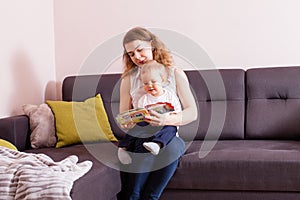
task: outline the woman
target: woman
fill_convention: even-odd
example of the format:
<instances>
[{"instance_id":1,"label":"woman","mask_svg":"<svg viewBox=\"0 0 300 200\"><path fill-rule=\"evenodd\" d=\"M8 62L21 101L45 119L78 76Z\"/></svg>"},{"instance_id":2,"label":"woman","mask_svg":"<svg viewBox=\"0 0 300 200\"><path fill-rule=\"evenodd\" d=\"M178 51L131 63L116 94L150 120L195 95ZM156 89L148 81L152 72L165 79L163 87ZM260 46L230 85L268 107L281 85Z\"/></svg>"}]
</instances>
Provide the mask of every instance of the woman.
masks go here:
<instances>
[{"instance_id":1,"label":"woman","mask_svg":"<svg viewBox=\"0 0 300 200\"><path fill-rule=\"evenodd\" d=\"M167 113L162 114L152 111L150 116L144 120L154 127L159 127L167 125L178 126L187 124L197 119L197 109L195 101L191 91L187 77L183 70L173 67L173 61L170 53L158 37L145 28L137 27L128 31L125 35L123 39L124 54L123 59L125 67L122 77L120 89L120 113L138 106L136 105L140 97L145 94L139 75L139 67L149 61L154 60L162 64L167 67L170 73L167 87L172 90L177 94L182 105L182 111L175 115L171 115ZM176 169L180 156L184 153L185 145L181 138L175 137L167 146L165 151L161 153L164 157L164 160L172 160L167 165L154 171L148 170L136 173L126 172L121 172L122 184L122 190L119 195L120 199L137 200L154 200L159 199L163 191ZM143 153L148 151L141 145L144 142L142 138L141 141L136 143L129 151L136 153ZM135 165L149 166L149 160L154 165L162 160L150 154L146 165L142 163L135 163ZM133 128L135 124L122 125L123 129L128 130ZM119 153L123 154L122 149Z\"/></svg>"}]
</instances>

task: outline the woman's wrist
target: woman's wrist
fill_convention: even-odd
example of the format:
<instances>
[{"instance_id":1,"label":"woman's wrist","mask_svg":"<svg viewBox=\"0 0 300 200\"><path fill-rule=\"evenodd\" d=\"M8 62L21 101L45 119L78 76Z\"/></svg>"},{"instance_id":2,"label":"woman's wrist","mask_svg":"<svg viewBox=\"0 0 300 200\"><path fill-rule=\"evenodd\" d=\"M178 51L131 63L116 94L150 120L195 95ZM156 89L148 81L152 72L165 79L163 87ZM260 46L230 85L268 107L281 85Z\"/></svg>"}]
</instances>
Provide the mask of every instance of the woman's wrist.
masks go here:
<instances>
[{"instance_id":1,"label":"woman's wrist","mask_svg":"<svg viewBox=\"0 0 300 200\"><path fill-rule=\"evenodd\" d=\"M191 109L187 109L175 114L171 114L167 117L165 121L167 126L168 125L179 126L184 125L196 120L197 116L194 112L190 112Z\"/></svg>"},{"instance_id":2,"label":"woman's wrist","mask_svg":"<svg viewBox=\"0 0 300 200\"><path fill-rule=\"evenodd\" d=\"M181 113L170 113L166 116L165 117L164 124L167 125L176 126L181 125L182 117L181 118Z\"/></svg>"}]
</instances>

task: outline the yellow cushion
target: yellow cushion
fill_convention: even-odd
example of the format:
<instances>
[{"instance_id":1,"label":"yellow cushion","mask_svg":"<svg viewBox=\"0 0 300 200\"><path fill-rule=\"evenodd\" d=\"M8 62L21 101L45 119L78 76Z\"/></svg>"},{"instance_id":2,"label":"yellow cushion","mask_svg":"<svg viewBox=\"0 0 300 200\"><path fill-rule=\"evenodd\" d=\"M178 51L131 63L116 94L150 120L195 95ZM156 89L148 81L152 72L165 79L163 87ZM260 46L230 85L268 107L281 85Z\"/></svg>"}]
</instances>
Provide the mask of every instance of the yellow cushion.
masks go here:
<instances>
[{"instance_id":1,"label":"yellow cushion","mask_svg":"<svg viewBox=\"0 0 300 200\"><path fill-rule=\"evenodd\" d=\"M54 114L56 127L56 133L58 140L56 144L56 148L83 142L112 141L118 141L113 134L110 126L106 112L104 108L101 96L99 93L96 97L90 98L82 102L51 101L49 100L45 102L49 105Z\"/></svg>"},{"instance_id":2,"label":"yellow cushion","mask_svg":"<svg viewBox=\"0 0 300 200\"><path fill-rule=\"evenodd\" d=\"M16 147L11 143L5 140L1 139L0 140L0 146L1 146L14 150L18 151Z\"/></svg>"}]
</instances>

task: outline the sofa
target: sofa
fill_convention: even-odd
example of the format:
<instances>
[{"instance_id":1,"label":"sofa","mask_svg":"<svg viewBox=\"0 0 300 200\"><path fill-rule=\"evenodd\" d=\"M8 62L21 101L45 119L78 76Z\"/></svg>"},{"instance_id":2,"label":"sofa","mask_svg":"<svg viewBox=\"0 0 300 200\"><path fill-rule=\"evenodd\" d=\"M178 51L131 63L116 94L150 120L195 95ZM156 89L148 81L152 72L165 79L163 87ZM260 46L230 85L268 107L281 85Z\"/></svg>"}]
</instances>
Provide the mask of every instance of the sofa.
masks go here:
<instances>
[{"instance_id":1,"label":"sofa","mask_svg":"<svg viewBox=\"0 0 300 200\"><path fill-rule=\"evenodd\" d=\"M282 67L239 69L190 70L186 71L198 108L199 116L197 120L179 128L179 134L186 143L186 150L179 163L176 171L160 199L165 200L169 199L212 200L255 200L259 199L270 200L283 200L300 199L300 72L300 67ZM89 149L99 149L99 155L115 155L113 162L115 162L117 153L116 148L112 150L105 148L109 142L104 142L85 144L76 144L61 148L47 148L31 149L29 139L30 135L29 120L26 115L19 115L0 119L0 138L10 141L21 151L33 153L44 153L58 161L70 155L74 154L78 156L80 161L90 160L94 163L91 170L81 178L75 181L71 193L72 199L83 199L87 200L98 199L108 200L117 199L117 194L121 188L119 171L107 163L90 152ZM99 93L102 95L103 102L113 132L118 139L125 135L116 123L115 117L118 112L119 96L120 74L103 74L101 75L82 75L66 77L63 82L62 95L64 101L82 101Z\"/></svg>"}]
</instances>

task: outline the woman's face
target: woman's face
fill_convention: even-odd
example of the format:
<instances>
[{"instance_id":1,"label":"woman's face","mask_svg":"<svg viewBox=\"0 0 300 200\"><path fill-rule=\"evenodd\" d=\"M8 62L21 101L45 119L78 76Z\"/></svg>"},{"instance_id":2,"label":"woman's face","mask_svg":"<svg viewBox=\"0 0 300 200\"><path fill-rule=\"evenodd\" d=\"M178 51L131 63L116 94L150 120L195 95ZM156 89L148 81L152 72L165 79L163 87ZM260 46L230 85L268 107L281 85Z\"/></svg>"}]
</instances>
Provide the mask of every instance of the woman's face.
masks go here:
<instances>
[{"instance_id":1,"label":"woman's face","mask_svg":"<svg viewBox=\"0 0 300 200\"><path fill-rule=\"evenodd\" d=\"M135 40L134 41L127 43L124 45L127 53L135 65L140 66L153 59L152 47L151 42L147 41Z\"/></svg>"}]
</instances>

